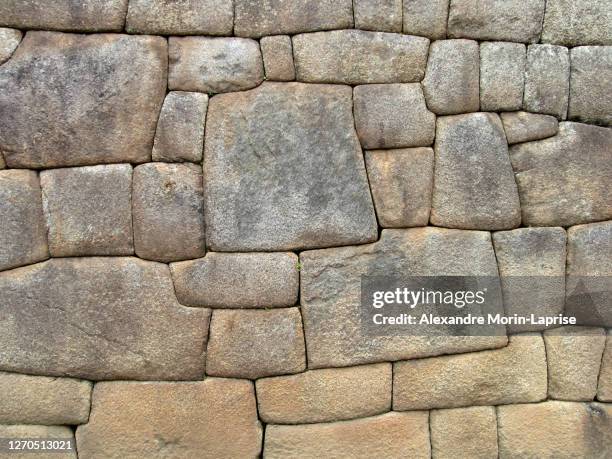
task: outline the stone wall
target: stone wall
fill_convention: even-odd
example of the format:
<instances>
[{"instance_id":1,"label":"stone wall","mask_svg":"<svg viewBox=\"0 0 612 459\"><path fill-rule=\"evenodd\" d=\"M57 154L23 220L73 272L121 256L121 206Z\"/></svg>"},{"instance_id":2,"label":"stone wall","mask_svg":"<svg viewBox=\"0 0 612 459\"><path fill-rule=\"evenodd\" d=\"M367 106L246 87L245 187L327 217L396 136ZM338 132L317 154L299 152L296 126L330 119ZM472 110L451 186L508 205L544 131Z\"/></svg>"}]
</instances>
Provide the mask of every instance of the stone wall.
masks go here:
<instances>
[{"instance_id":1,"label":"stone wall","mask_svg":"<svg viewBox=\"0 0 612 459\"><path fill-rule=\"evenodd\" d=\"M437 458L612 457L612 332L607 328L514 329L508 337L367 336L359 326L360 279L362 274L612 276L612 2L601 0L4 0L0 2L0 297L0 438L69 438L78 452L26 454L40 457L143 458L433 457ZM562 313L564 303L545 306ZM0 457L22 457L0 449ZM608 303L605 326L612 326Z\"/></svg>"}]
</instances>

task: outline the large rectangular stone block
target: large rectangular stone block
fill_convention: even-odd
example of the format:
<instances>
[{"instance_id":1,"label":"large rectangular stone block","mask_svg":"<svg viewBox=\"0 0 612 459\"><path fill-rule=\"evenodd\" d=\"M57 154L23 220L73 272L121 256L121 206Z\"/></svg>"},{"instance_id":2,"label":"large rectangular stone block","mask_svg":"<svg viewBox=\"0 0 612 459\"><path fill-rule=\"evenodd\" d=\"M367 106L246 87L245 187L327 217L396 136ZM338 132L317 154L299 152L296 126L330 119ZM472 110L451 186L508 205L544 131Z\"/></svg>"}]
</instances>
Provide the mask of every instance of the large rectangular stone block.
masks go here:
<instances>
[{"instance_id":1,"label":"large rectangular stone block","mask_svg":"<svg viewBox=\"0 0 612 459\"><path fill-rule=\"evenodd\" d=\"M612 45L612 3L608 0L547 0L542 35L542 42L568 46L591 45Z\"/></svg>"}]
</instances>

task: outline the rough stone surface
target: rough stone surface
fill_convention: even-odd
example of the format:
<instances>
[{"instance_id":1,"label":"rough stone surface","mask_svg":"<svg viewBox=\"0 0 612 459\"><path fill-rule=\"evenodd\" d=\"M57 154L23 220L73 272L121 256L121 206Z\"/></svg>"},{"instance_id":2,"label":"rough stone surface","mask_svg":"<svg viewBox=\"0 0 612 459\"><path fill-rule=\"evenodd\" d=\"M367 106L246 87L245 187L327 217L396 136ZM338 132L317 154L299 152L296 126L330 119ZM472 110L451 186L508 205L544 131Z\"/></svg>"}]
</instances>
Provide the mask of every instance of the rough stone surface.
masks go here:
<instances>
[{"instance_id":1,"label":"rough stone surface","mask_svg":"<svg viewBox=\"0 0 612 459\"><path fill-rule=\"evenodd\" d=\"M526 58L526 50L525 45L517 43L497 42L485 42L480 44L480 110L486 111L520 110L522 106L524 87L524 78Z\"/></svg>"},{"instance_id":2,"label":"rough stone surface","mask_svg":"<svg viewBox=\"0 0 612 459\"><path fill-rule=\"evenodd\" d=\"M612 130L604 128L569 122L564 122L559 124L559 132L557 136L543 140L515 145L510 148L510 155L520 195L523 223L529 226L567 226L612 218L612 203L609 198L609 188L612 181Z\"/></svg>"},{"instance_id":3,"label":"rough stone surface","mask_svg":"<svg viewBox=\"0 0 612 459\"><path fill-rule=\"evenodd\" d=\"M304 459L352 457L391 458L430 458L428 415L425 411L411 413L391 413L368 418L330 423L288 426L268 424L266 431L264 449L264 457L272 459L276 458L299 457Z\"/></svg>"},{"instance_id":4,"label":"rough stone surface","mask_svg":"<svg viewBox=\"0 0 612 459\"><path fill-rule=\"evenodd\" d=\"M177 379L201 379L204 373L204 352L203 345L206 341L210 311L181 307L175 299L168 267L160 264L131 258L92 258L54 259L34 265L0 273L0 290L3 294L0 316L11 318L0 323L0 370L56 376L70 376L92 380L115 379L137 379L154 380Z\"/></svg>"},{"instance_id":5,"label":"rough stone surface","mask_svg":"<svg viewBox=\"0 0 612 459\"><path fill-rule=\"evenodd\" d=\"M0 271L40 261L48 258L47 237L39 181L35 172L18 170L2 170L0 176Z\"/></svg>"},{"instance_id":6,"label":"rough stone surface","mask_svg":"<svg viewBox=\"0 0 612 459\"><path fill-rule=\"evenodd\" d=\"M501 113L501 117L508 143L512 144L544 139L556 135L558 131L558 121L555 117L548 115L534 114L522 111L512 112Z\"/></svg>"},{"instance_id":7,"label":"rough stone surface","mask_svg":"<svg viewBox=\"0 0 612 459\"><path fill-rule=\"evenodd\" d=\"M606 126L612 126L612 46L585 46L571 49L571 62L569 108L568 118L574 120L590 123L600 124Z\"/></svg>"},{"instance_id":8,"label":"rough stone surface","mask_svg":"<svg viewBox=\"0 0 612 459\"><path fill-rule=\"evenodd\" d=\"M33 376L0 372L0 424L16 424L69 425L86 423L89 416L92 385L90 382L66 378L53 378L41 376Z\"/></svg>"},{"instance_id":9,"label":"rough stone surface","mask_svg":"<svg viewBox=\"0 0 612 459\"><path fill-rule=\"evenodd\" d=\"M259 41L263 57L266 79L274 81L288 81L295 80L295 69L293 61L293 52L291 38L285 35L264 37Z\"/></svg>"},{"instance_id":10,"label":"rough stone surface","mask_svg":"<svg viewBox=\"0 0 612 459\"><path fill-rule=\"evenodd\" d=\"M200 93L177 91L172 91L165 98L158 122L153 145L152 156L153 161L182 162L200 162L202 158L202 152L204 139L205 121L208 103L208 96Z\"/></svg>"},{"instance_id":11,"label":"rough stone surface","mask_svg":"<svg viewBox=\"0 0 612 459\"><path fill-rule=\"evenodd\" d=\"M142 163L149 160L158 116L166 90L167 56L166 39L159 37L110 34L79 35L30 31L11 59L0 68L0 148L9 167L38 168L120 162Z\"/></svg>"},{"instance_id":12,"label":"rough stone surface","mask_svg":"<svg viewBox=\"0 0 612 459\"><path fill-rule=\"evenodd\" d=\"M367 151L365 156L368 176L377 214L379 225L386 228L399 227L424 226L428 223L431 205L431 197L433 185L434 155L432 148L415 148L399 150L383 150Z\"/></svg>"},{"instance_id":13,"label":"rough stone surface","mask_svg":"<svg viewBox=\"0 0 612 459\"><path fill-rule=\"evenodd\" d=\"M126 20L126 31L130 33L142 33L162 35L232 35L233 27L233 0L180 0L176 1L158 0L130 0Z\"/></svg>"},{"instance_id":14,"label":"rough stone surface","mask_svg":"<svg viewBox=\"0 0 612 459\"><path fill-rule=\"evenodd\" d=\"M10 58L21 41L22 39L22 32L16 29L4 28L0 28L0 64L2 64Z\"/></svg>"},{"instance_id":15,"label":"rough stone surface","mask_svg":"<svg viewBox=\"0 0 612 459\"><path fill-rule=\"evenodd\" d=\"M612 45L612 4L607 0L547 0L542 36L542 42L568 46L589 45Z\"/></svg>"},{"instance_id":16,"label":"rough stone surface","mask_svg":"<svg viewBox=\"0 0 612 459\"><path fill-rule=\"evenodd\" d=\"M602 359L598 383L597 400L603 401L612 402L612 330L608 330L605 350Z\"/></svg>"},{"instance_id":17,"label":"rough stone surface","mask_svg":"<svg viewBox=\"0 0 612 459\"><path fill-rule=\"evenodd\" d=\"M40 177L43 200L43 206L48 228L49 250L52 256L57 257L96 255L133 255L132 214L131 204L132 170L131 165L106 165L46 170L41 172Z\"/></svg>"},{"instance_id":18,"label":"rough stone surface","mask_svg":"<svg viewBox=\"0 0 612 459\"><path fill-rule=\"evenodd\" d=\"M122 31L129 0L30 0L26 1L20 0L3 0L0 4L0 25L24 29L37 29L96 32L97 31Z\"/></svg>"},{"instance_id":19,"label":"rough stone surface","mask_svg":"<svg viewBox=\"0 0 612 459\"><path fill-rule=\"evenodd\" d=\"M568 49L560 46L548 45L529 45L527 52L527 60L525 78L525 86L523 108L528 111L553 115L560 119L566 119L569 95L570 63Z\"/></svg>"},{"instance_id":20,"label":"rough stone surface","mask_svg":"<svg viewBox=\"0 0 612 459\"><path fill-rule=\"evenodd\" d=\"M217 93L246 90L257 86L264 80L264 70L262 56L258 42L250 39L238 38L180 37L169 37L169 69L168 86L170 90L194 91L198 92Z\"/></svg>"},{"instance_id":21,"label":"rough stone surface","mask_svg":"<svg viewBox=\"0 0 612 459\"><path fill-rule=\"evenodd\" d=\"M605 458L609 456L612 439L612 406L608 404L549 401L545 403L503 406L498 407L499 458L529 457L569 459L578 457L591 458Z\"/></svg>"},{"instance_id":22,"label":"rough stone surface","mask_svg":"<svg viewBox=\"0 0 612 459\"><path fill-rule=\"evenodd\" d=\"M136 167L134 171L132 198L135 253L141 258L165 262L197 258L205 255L205 239L202 174L199 166L193 165L158 163L150 163Z\"/></svg>"},{"instance_id":23,"label":"rough stone surface","mask_svg":"<svg viewBox=\"0 0 612 459\"><path fill-rule=\"evenodd\" d=\"M432 144L435 136L435 115L428 111L420 84L412 84L379 84L358 86L354 88L354 113L356 130L362 146L367 149L384 148L394 148L428 146Z\"/></svg>"},{"instance_id":24,"label":"rough stone surface","mask_svg":"<svg viewBox=\"0 0 612 459\"><path fill-rule=\"evenodd\" d=\"M430 422L432 457L437 459L476 458L489 459L498 457L497 430L497 424L495 407L478 407L458 408L442 410L431 410L430 415Z\"/></svg>"},{"instance_id":25,"label":"rough stone surface","mask_svg":"<svg viewBox=\"0 0 612 459\"><path fill-rule=\"evenodd\" d=\"M214 97L209 104L204 167L205 206L207 229L207 245L214 250L233 251L288 250L369 242L377 238L376 220L368 186L362 151L355 133L352 112L351 88L327 85L306 85L298 83L266 83L256 90Z\"/></svg>"},{"instance_id":26,"label":"rough stone surface","mask_svg":"<svg viewBox=\"0 0 612 459\"><path fill-rule=\"evenodd\" d=\"M427 37L433 40L437 40L446 38L449 0L403 0L403 33Z\"/></svg>"},{"instance_id":27,"label":"rough stone surface","mask_svg":"<svg viewBox=\"0 0 612 459\"><path fill-rule=\"evenodd\" d=\"M93 408L89 423L79 427L76 434L80 456L96 458L194 457L203 458L255 458L259 454L262 437L262 428L257 418L256 401L252 382L227 379L208 378L203 381L172 383L161 383L109 382L96 384L93 394Z\"/></svg>"},{"instance_id":28,"label":"rough stone surface","mask_svg":"<svg viewBox=\"0 0 612 459\"><path fill-rule=\"evenodd\" d=\"M594 400L597 390L598 379L606 338L605 330L601 328L573 327L562 327L544 332L544 338L546 349L548 368L548 390L549 398L566 400L585 401Z\"/></svg>"},{"instance_id":29,"label":"rough stone surface","mask_svg":"<svg viewBox=\"0 0 612 459\"><path fill-rule=\"evenodd\" d=\"M309 368L333 367L405 359L499 347L506 344L506 337L392 336L372 336L365 333L360 325L361 275L396 275L400 273L413 276L446 275L497 275L497 267L489 233L485 232L451 230L436 228L416 228L404 230L383 230L380 241L369 245L318 250L302 252L300 258L303 267L301 271L301 301L308 352Z\"/></svg>"},{"instance_id":30,"label":"rough stone surface","mask_svg":"<svg viewBox=\"0 0 612 459\"><path fill-rule=\"evenodd\" d=\"M435 148L435 172L431 216L431 221L433 225L469 229L507 229L519 226L521 219L521 209L515 181L508 153L508 149L502 124L498 115L490 113L474 113L474 114L440 117L437 121Z\"/></svg>"},{"instance_id":31,"label":"rough stone surface","mask_svg":"<svg viewBox=\"0 0 612 459\"><path fill-rule=\"evenodd\" d=\"M564 228L521 228L513 230L493 233L493 241L501 279L505 311L507 315L517 314L522 317L529 317L532 313L538 316L552 316L563 313L565 302L566 233ZM546 327L535 324L509 324L506 328L510 332L541 330Z\"/></svg>"},{"instance_id":32,"label":"rough stone surface","mask_svg":"<svg viewBox=\"0 0 612 459\"><path fill-rule=\"evenodd\" d=\"M540 334L511 335L508 346L500 349L450 356L442 356L394 363L393 388L393 410L411 410L439 408L452 408L465 406L537 402L546 398L547 392L547 366L544 342Z\"/></svg>"},{"instance_id":33,"label":"rough stone surface","mask_svg":"<svg viewBox=\"0 0 612 459\"><path fill-rule=\"evenodd\" d=\"M261 420L269 424L290 424L327 422L371 416L389 411L391 407L392 371L390 362L380 364L343 368L314 370L295 375L259 379L256 383L257 397Z\"/></svg>"},{"instance_id":34,"label":"rough stone surface","mask_svg":"<svg viewBox=\"0 0 612 459\"><path fill-rule=\"evenodd\" d=\"M440 115L473 112L479 111L479 49L478 42L470 40L439 40L431 44L425 77L423 81L423 88L428 108L435 113Z\"/></svg>"},{"instance_id":35,"label":"rough stone surface","mask_svg":"<svg viewBox=\"0 0 612 459\"><path fill-rule=\"evenodd\" d=\"M545 7L545 0L451 0L448 22L448 37L463 38L470 38L480 40L493 40L514 42L533 43L537 42L540 36Z\"/></svg>"},{"instance_id":36,"label":"rough stone surface","mask_svg":"<svg viewBox=\"0 0 612 459\"><path fill-rule=\"evenodd\" d=\"M406 83L422 81L425 71L429 41L425 38L405 35L355 30L339 30L297 35L293 37L293 46L297 80L314 83L333 83L356 84L381 83Z\"/></svg>"},{"instance_id":37,"label":"rough stone surface","mask_svg":"<svg viewBox=\"0 0 612 459\"><path fill-rule=\"evenodd\" d=\"M298 257L292 253L213 253L201 259L175 263L171 264L171 270L178 301L186 305L225 308L242 308L291 306L297 302L299 286Z\"/></svg>"},{"instance_id":38,"label":"rough stone surface","mask_svg":"<svg viewBox=\"0 0 612 459\"><path fill-rule=\"evenodd\" d=\"M353 12L351 0L312 0L307 2L279 0L235 0L235 23L234 32L236 36L259 37L266 35L291 34L314 31L334 29L344 29L353 27Z\"/></svg>"},{"instance_id":39,"label":"rough stone surface","mask_svg":"<svg viewBox=\"0 0 612 459\"><path fill-rule=\"evenodd\" d=\"M402 32L402 0L354 0L353 4L356 29L400 33Z\"/></svg>"},{"instance_id":40,"label":"rough stone surface","mask_svg":"<svg viewBox=\"0 0 612 459\"><path fill-rule=\"evenodd\" d=\"M52 455L33 451L12 451L8 454L2 456L5 458L10 459L36 459L40 458L65 459L77 459L77 455L74 447L75 443L72 429L64 426L49 426L27 425L0 425L0 438L7 439L7 438L27 440L35 439L54 440L62 440L71 442L71 450L61 451L55 451ZM4 446L7 443L3 442Z\"/></svg>"},{"instance_id":41,"label":"rough stone surface","mask_svg":"<svg viewBox=\"0 0 612 459\"><path fill-rule=\"evenodd\" d=\"M301 315L298 307L273 310L214 310L210 330L207 359L207 375L255 379L267 376L298 373L306 369L305 349Z\"/></svg>"}]
</instances>

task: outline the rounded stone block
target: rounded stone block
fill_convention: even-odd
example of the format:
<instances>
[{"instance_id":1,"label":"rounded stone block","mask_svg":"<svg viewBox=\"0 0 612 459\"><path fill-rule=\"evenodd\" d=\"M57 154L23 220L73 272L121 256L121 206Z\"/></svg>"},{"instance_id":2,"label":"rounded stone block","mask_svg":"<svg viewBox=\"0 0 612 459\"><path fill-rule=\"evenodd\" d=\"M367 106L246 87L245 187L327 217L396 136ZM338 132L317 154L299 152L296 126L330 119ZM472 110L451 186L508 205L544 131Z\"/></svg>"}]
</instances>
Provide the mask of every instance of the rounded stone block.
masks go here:
<instances>
[{"instance_id":1,"label":"rounded stone block","mask_svg":"<svg viewBox=\"0 0 612 459\"><path fill-rule=\"evenodd\" d=\"M400 33L402 32L402 0L354 0L353 5L356 29Z\"/></svg>"},{"instance_id":2,"label":"rounded stone block","mask_svg":"<svg viewBox=\"0 0 612 459\"><path fill-rule=\"evenodd\" d=\"M582 46L574 48L570 51L570 59L571 65L568 119L612 127L612 46Z\"/></svg>"},{"instance_id":3,"label":"rounded stone block","mask_svg":"<svg viewBox=\"0 0 612 459\"><path fill-rule=\"evenodd\" d=\"M508 112L500 114L504 128L508 144L514 144L544 139L556 135L558 131L558 121L555 117L548 115L534 114L522 111Z\"/></svg>"},{"instance_id":4,"label":"rounded stone block","mask_svg":"<svg viewBox=\"0 0 612 459\"><path fill-rule=\"evenodd\" d=\"M403 0L403 33L426 37L432 40L438 40L446 38L449 0Z\"/></svg>"},{"instance_id":5,"label":"rounded stone block","mask_svg":"<svg viewBox=\"0 0 612 459\"><path fill-rule=\"evenodd\" d=\"M526 59L526 48L524 44L501 42L485 42L480 44L480 110L485 111L520 110L522 106L524 87L524 78Z\"/></svg>"},{"instance_id":6,"label":"rounded stone block","mask_svg":"<svg viewBox=\"0 0 612 459\"><path fill-rule=\"evenodd\" d=\"M20 30L7 28L0 28L0 65L7 61L12 55L15 50L20 43L22 39L22 33Z\"/></svg>"},{"instance_id":7,"label":"rounded stone block","mask_svg":"<svg viewBox=\"0 0 612 459\"><path fill-rule=\"evenodd\" d=\"M546 0L546 12L543 25L542 42L569 46L592 45L612 45L612 3L608 0Z\"/></svg>"},{"instance_id":8,"label":"rounded stone block","mask_svg":"<svg viewBox=\"0 0 612 459\"><path fill-rule=\"evenodd\" d=\"M273 81L290 81L295 80L295 69L293 59L293 52L291 38L285 35L280 35L260 38L260 45L263 57L266 79Z\"/></svg>"}]
</instances>

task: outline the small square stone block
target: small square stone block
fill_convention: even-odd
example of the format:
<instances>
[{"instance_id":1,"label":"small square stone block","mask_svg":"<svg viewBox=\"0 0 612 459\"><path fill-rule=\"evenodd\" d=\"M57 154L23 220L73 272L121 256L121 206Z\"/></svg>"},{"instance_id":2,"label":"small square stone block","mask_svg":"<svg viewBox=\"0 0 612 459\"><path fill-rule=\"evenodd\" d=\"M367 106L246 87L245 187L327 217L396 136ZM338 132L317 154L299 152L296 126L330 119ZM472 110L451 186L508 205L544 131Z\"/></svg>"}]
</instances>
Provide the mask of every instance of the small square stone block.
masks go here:
<instances>
[{"instance_id":1,"label":"small square stone block","mask_svg":"<svg viewBox=\"0 0 612 459\"><path fill-rule=\"evenodd\" d=\"M295 80L295 71L293 59L293 52L291 38L286 35L263 37L260 41L260 45L264 63L266 80L283 81L288 81Z\"/></svg>"}]
</instances>

